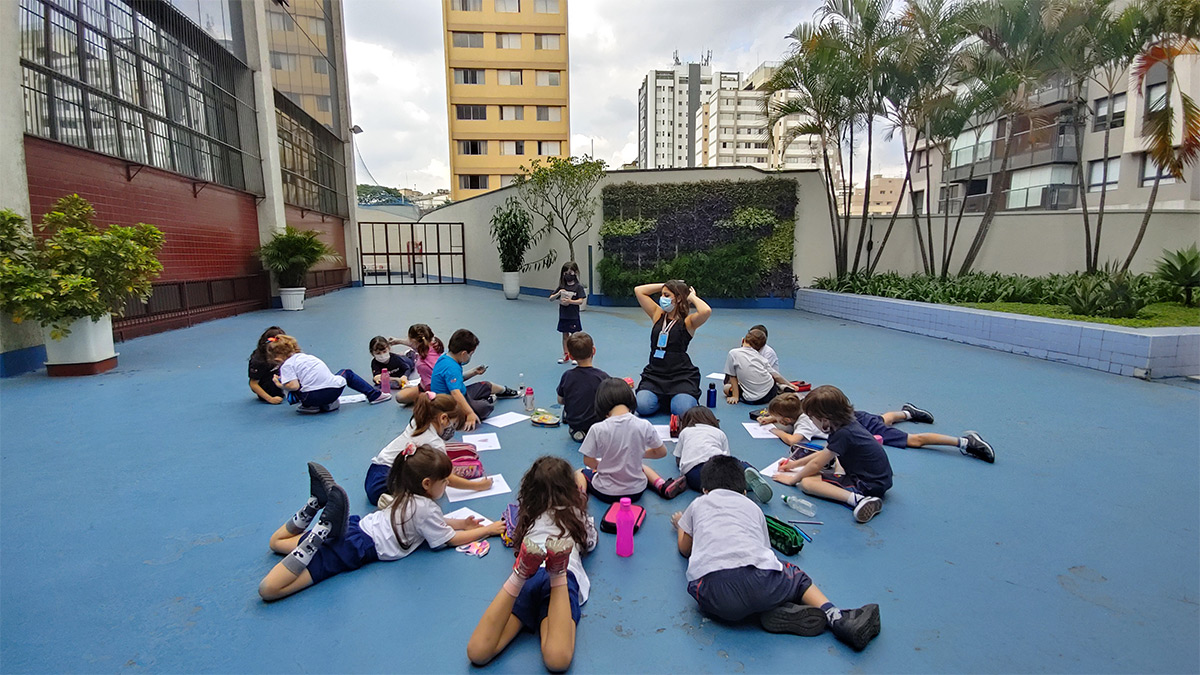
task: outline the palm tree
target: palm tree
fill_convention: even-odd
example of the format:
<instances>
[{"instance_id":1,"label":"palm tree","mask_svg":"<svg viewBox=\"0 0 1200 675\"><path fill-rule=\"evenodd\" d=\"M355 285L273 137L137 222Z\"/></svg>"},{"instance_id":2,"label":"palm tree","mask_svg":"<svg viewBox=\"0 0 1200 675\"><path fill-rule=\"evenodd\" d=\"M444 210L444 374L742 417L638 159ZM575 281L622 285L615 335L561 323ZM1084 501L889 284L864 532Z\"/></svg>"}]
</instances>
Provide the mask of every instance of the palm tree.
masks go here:
<instances>
[{"instance_id":1,"label":"palm tree","mask_svg":"<svg viewBox=\"0 0 1200 675\"><path fill-rule=\"evenodd\" d=\"M1145 79L1150 70L1161 63L1166 67L1166 85L1161 107L1148 113L1145 126L1147 162L1153 162L1158 167L1142 222L1129 253L1121 268L1121 274L1127 271L1140 245L1153 210L1163 171L1182 181L1184 168L1200 159L1200 107L1183 89L1179 91L1182 122L1182 132L1177 148L1174 133L1174 111L1171 100L1176 78L1176 62L1182 56L1200 54L1196 41L1200 34L1200 0L1150 0L1140 4L1145 23L1144 28L1149 37L1134 64L1133 71L1139 90L1143 87Z\"/></svg>"}]
</instances>

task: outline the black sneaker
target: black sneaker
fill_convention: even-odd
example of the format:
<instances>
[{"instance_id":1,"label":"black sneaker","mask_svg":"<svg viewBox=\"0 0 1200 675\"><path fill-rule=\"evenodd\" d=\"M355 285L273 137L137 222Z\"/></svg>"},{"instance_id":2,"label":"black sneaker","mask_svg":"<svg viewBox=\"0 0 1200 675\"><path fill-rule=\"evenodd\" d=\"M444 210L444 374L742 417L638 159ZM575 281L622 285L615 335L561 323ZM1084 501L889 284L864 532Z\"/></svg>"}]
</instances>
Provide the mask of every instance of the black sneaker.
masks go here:
<instances>
[{"instance_id":1,"label":"black sneaker","mask_svg":"<svg viewBox=\"0 0 1200 675\"><path fill-rule=\"evenodd\" d=\"M576 442L582 443L586 436L586 432L581 430L570 430L570 437Z\"/></svg>"},{"instance_id":2,"label":"black sneaker","mask_svg":"<svg viewBox=\"0 0 1200 675\"><path fill-rule=\"evenodd\" d=\"M506 387L502 392L496 394L496 397L502 399L511 399L520 397L521 395L518 391L510 387Z\"/></svg>"},{"instance_id":3,"label":"black sneaker","mask_svg":"<svg viewBox=\"0 0 1200 675\"><path fill-rule=\"evenodd\" d=\"M880 633L880 619L879 608L877 604L869 604L861 608L850 610L842 610L841 617L829 626L836 637L857 651L863 650L871 640Z\"/></svg>"},{"instance_id":4,"label":"black sneaker","mask_svg":"<svg viewBox=\"0 0 1200 675\"><path fill-rule=\"evenodd\" d=\"M977 458L989 463L994 463L995 459L993 448L975 431L967 431L963 434L967 441L967 446L965 450L961 450L963 453Z\"/></svg>"},{"instance_id":5,"label":"black sneaker","mask_svg":"<svg viewBox=\"0 0 1200 675\"><path fill-rule=\"evenodd\" d=\"M877 514L882 510L882 500L876 497L866 497L857 503L853 511L854 518L859 523L865 523L871 520Z\"/></svg>"},{"instance_id":6,"label":"black sneaker","mask_svg":"<svg viewBox=\"0 0 1200 675\"><path fill-rule=\"evenodd\" d=\"M664 483L661 496L668 500L673 499L687 490L687 484L685 476L679 476Z\"/></svg>"},{"instance_id":7,"label":"black sneaker","mask_svg":"<svg viewBox=\"0 0 1200 675\"><path fill-rule=\"evenodd\" d=\"M340 409L340 400L335 400L331 402L320 407L320 412L332 412L336 411Z\"/></svg>"},{"instance_id":8,"label":"black sneaker","mask_svg":"<svg viewBox=\"0 0 1200 675\"><path fill-rule=\"evenodd\" d=\"M324 411L323 410L322 407L316 406L309 406L301 404L297 408L297 412L303 414L318 414Z\"/></svg>"},{"instance_id":9,"label":"black sneaker","mask_svg":"<svg viewBox=\"0 0 1200 675\"><path fill-rule=\"evenodd\" d=\"M319 507L323 508L327 501L327 485L334 484L334 480L326 468L319 464L314 462L308 462L308 470L310 477L310 495L316 498Z\"/></svg>"},{"instance_id":10,"label":"black sneaker","mask_svg":"<svg viewBox=\"0 0 1200 675\"><path fill-rule=\"evenodd\" d=\"M906 403L902 406L901 410L910 414L910 421L919 423L934 424L934 417L929 411L919 408L910 403Z\"/></svg>"},{"instance_id":11,"label":"black sneaker","mask_svg":"<svg viewBox=\"0 0 1200 675\"><path fill-rule=\"evenodd\" d=\"M789 633L800 636L809 637L819 635L825 631L828 621L824 611L816 607L791 603L786 603L780 606L762 613L760 619L762 627L769 632L778 633Z\"/></svg>"},{"instance_id":12,"label":"black sneaker","mask_svg":"<svg viewBox=\"0 0 1200 675\"><path fill-rule=\"evenodd\" d=\"M320 522L325 523L329 526L330 532L325 541L330 542L339 540L347 528L349 513L348 498L345 489L333 482L331 488L327 490L327 502L320 516Z\"/></svg>"}]
</instances>

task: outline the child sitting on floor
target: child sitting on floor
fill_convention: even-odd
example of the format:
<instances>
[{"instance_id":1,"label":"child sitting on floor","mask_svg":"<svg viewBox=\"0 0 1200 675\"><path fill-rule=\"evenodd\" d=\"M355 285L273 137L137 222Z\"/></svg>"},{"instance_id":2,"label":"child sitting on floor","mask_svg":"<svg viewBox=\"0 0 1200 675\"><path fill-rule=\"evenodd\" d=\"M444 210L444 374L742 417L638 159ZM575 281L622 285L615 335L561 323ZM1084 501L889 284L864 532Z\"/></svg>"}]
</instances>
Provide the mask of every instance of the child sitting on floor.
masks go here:
<instances>
[{"instance_id":1,"label":"child sitting on floor","mask_svg":"<svg viewBox=\"0 0 1200 675\"><path fill-rule=\"evenodd\" d=\"M595 351L593 340L587 333L581 331L573 334L566 340L566 347L570 356L579 364L562 375L557 390L558 402L563 405L563 420L567 425L571 438L577 442L582 442L587 433L594 424L600 421L595 409L596 393L601 382L609 377L607 373L593 366Z\"/></svg>"},{"instance_id":2,"label":"child sitting on floor","mask_svg":"<svg viewBox=\"0 0 1200 675\"><path fill-rule=\"evenodd\" d=\"M724 391L728 403L736 404L740 401L754 405L759 405L770 401L782 390L794 390L795 386L771 369L759 350L766 344L765 335L759 330L751 329L743 339L741 346L728 353L725 368L726 381Z\"/></svg>"},{"instance_id":3,"label":"child sitting on floor","mask_svg":"<svg viewBox=\"0 0 1200 675\"><path fill-rule=\"evenodd\" d=\"M763 347L758 351L764 356L771 371L777 373L781 373L777 353L766 341L770 338L766 327L761 324L750 327L750 330L758 330L763 333L764 341Z\"/></svg>"},{"instance_id":4,"label":"child sitting on floor","mask_svg":"<svg viewBox=\"0 0 1200 675\"><path fill-rule=\"evenodd\" d=\"M276 405L281 404L285 400L283 391L275 382L278 365L270 361L267 352L267 347L277 336L285 334L284 330L277 326L271 326L262 333L255 349L250 356L248 362L249 388L261 401Z\"/></svg>"},{"instance_id":5,"label":"child sitting on floor","mask_svg":"<svg viewBox=\"0 0 1200 675\"><path fill-rule=\"evenodd\" d=\"M467 386L464 381L486 372L487 366L481 365L464 374L463 366L469 363L479 344L479 339L470 330L458 329L450 338L448 352L439 357L431 373L429 390L437 394L451 394L460 407L464 430L472 430L493 411L494 398L515 398L520 395L513 389L482 380Z\"/></svg>"},{"instance_id":6,"label":"child sitting on floor","mask_svg":"<svg viewBox=\"0 0 1200 675\"><path fill-rule=\"evenodd\" d=\"M419 393L417 386L401 386L407 383L401 378L407 374L414 371L415 364L413 359L395 353L391 351L392 342L387 338L382 336L374 336L369 343L369 350L372 355L371 367L374 385L382 385L382 371L386 369L389 375L390 387L396 392L394 398L400 405L410 405L415 401Z\"/></svg>"},{"instance_id":7,"label":"child sitting on floor","mask_svg":"<svg viewBox=\"0 0 1200 675\"><path fill-rule=\"evenodd\" d=\"M879 608L875 603L851 610L840 610L814 585L806 573L790 563L780 561L771 549L765 517L760 509L747 499L741 463L733 457L718 455L705 462L701 477L704 495L695 499L684 512L672 515L672 523L678 529L677 546L681 554L689 559L686 575L689 593L697 602L702 613L727 621L738 621L757 613L761 624L767 631L815 637L828 627L836 637L859 652L880 632Z\"/></svg>"},{"instance_id":8,"label":"child sitting on floor","mask_svg":"<svg viewBox=\"0 0 1200 675\"><path fill-rule=\"evenodd\" d=\"M637 405L634 393L624 379L608 378L600 383L596 394L595 407L597 413L606 418L593 426L585 438L580 449L586 467L576 472L576 483L581 492L589 493L606 503L618 502L624 496L636 502L640 499L648 484L648 467L643 466L642 459L658 459L666 456L667 451L652 423L632 414ZM660 478L654 488L661 490L665 482Z\"/></svg>"},{"instance_id":9,"label":"child sitting on floor","mask_svg":"<svg viewBox=\"0 0 1200 675\"><path fill-rule=\"evenodd\" d=\"M730 455L728 437L719 427L720 422L712 411L704 406L696 406L686 411L680 420L680 430L674 452L681 476L666 482L662 491L663 496L670 500L688 488L701 492L701 474L705 463L713 457ZM747 482L751 487L756 498L763 503L769 502L773 495L772 490L758 471L746 462L741 462ZM659 475L647 466L645 471L651 483L657 483Z\"/></svg>"},{"instance_id":10,"label":"child sitting on floor","mask_svg":"<svg viewBox=\"0 0 1200 675\"><path fill-rule=\"evenodd\" d=\"M268 355L273 362L279 364L279 373L275 378L276 384L283 390L296 392L300 404L297 412L311 414L334 411L339 408L339 398L346 385L363 394L372 405L390 400L392 395L383 393L348 369L339 370L336 375L317 357L301 352L299 344L292 336L278 335L268 346Z\"/></svg>"}]
</instances>

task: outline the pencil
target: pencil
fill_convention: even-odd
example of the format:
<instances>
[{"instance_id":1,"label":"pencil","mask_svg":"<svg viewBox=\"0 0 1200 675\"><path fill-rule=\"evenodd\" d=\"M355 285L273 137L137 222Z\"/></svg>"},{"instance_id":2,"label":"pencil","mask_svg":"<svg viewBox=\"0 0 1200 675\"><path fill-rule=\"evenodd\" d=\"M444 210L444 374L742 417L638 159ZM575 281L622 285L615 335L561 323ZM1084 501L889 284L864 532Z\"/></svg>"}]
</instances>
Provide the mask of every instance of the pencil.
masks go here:
<instances>
[{"instance_id":1,"label":"pencil","mask_svg":"<svg viewBox=\"0 0 1200 675\"><path fill-rule=\"evenodd\" d=\"M791 524L798 524L821 525L825 524L821 521L809 520L789 520L788 522Z\"/></svg>"}]
</instances>

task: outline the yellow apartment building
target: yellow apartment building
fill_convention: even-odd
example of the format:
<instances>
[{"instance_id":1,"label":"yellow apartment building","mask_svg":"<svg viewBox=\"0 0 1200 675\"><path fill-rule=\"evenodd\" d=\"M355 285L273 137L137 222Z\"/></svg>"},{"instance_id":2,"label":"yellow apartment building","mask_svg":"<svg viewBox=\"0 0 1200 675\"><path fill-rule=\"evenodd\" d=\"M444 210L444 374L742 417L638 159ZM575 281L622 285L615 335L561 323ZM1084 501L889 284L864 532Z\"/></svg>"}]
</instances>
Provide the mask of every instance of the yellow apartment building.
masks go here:
<instances>
[{"instance_id":1,"label":"yellow apartment building","mask_svg":"<svg viewBox=\"0 0 1200 675\"><path fill-rule=\"evenodd\" d=\"M335 39L341 39L330 16L328 3L323 0L291 0L286 7L267 2L268 34L273 81L277 90L319 122L342 136L336 80L334 75L337 71L335 55L339 46L333 44Z\"/></svg>"},{"instance_id":2,"label":"yellow apartment building","mask_svg":"<svg viewBox=\"0 0 1200 675\"><path fill-rule=\"evenodd\" d=\"M570 157L569 82L569 57L567 27L568 0L442 0L451 178L451 198L456 201L508 185L521 166L538 157Z\"/></svg>"}]
</instances>

